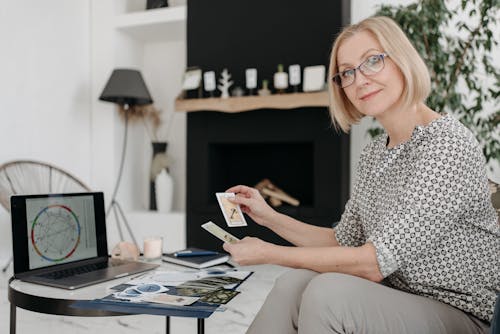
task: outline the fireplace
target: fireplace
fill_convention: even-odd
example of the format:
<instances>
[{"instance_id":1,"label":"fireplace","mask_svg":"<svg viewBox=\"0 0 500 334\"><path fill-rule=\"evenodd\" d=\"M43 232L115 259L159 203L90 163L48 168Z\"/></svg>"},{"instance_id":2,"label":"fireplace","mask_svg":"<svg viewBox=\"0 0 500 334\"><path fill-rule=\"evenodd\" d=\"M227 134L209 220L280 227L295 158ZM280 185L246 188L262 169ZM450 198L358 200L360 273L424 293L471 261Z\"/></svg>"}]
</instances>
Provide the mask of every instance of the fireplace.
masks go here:
<instances>
[{"instance_id":1,"label":"fireplace","mask_svg":"<svg viewBox=\"0 0 500 334\"><path fill-rule=\"evenodd\" d=\"M329 226L340 218L349 192L349 137L332 129L327 107L302 107L293 109L261 109L238 113L226 113L206 110L187 113L187 187L186 191L187 245L221 250L221 243L199 226L209 220L227 229L214 194L237 184L254 185L266 177L301 203L299 207L283 204L277 210L306 222L322 226ZM283 64L286 70L291 64L298 64L302 68L322 64L327 66L333 40L342 27L349 22L350 0L335 1L313 0L288 0L285 9L281 0L188 0L187 29L187 67L195 66L205 71L215 71L217 79L224 68L228 68L235 86L245 88L245 69L256 68L258 72L258 87L262 88L262 80L269 79L273 92L272 79L278 64ZM249 227L231 228L230 232L238 237L256 236L265 240L282 244L287 244L271 232L257 225L248 218Z\"/></svg>"},{"instance_id":2,"label":"fireplace","mask_svg":"<svg viewBox=\"0 0 500 334\"><path fill-rule=\"evenodd\" d=\"M302 108L290 110L256 110L240 113L225 113L205 111L188 113L187 164L187 245L220 250L220 242L199 226L209 220L227 229L215 196L215 192L222 192L231 186L241 184L253 186L263 179L268 178L275 184L300 201L300 205L296 208L285 203L276 210L300 220L320 226L329 226L340 218L349 192L349 139L347 135L337 133L333 128L326 108ZM255 236L267 241L285 245L288 243L270 231L256 224L247 216L248 227L231 228L230 232L238 237Z\"/></svg>"}]
</instances>

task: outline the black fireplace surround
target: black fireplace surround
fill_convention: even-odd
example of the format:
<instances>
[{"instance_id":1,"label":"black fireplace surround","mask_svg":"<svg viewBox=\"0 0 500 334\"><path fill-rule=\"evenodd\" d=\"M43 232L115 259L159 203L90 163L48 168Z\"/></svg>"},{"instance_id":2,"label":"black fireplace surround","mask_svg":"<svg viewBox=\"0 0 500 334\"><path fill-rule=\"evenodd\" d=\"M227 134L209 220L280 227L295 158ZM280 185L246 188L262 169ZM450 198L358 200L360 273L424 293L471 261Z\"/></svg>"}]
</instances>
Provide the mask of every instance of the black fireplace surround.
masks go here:
<instances>
[{"instance_id":1,"label":"black fireplace surround","mask_svg":"<svg viewBox=\"0 0 500 334\"><path fill-rule=\"evenodd\" d=\"M221 251L221 242L199 226L209 219L238 237L256 236L264 240L281 244L288 244L268 230L256 224L247 216L248 227L227 228L214 193L224 191L233 185L242 184L253 186L266 177L300 202L300 206L281 205L277 210L300 220L320 226L329 226L340 218L349 194L349 136L336 132L332 127L327 108L311 108L307 107L288 110L263 109L237 113L227 113L208 111L189 112L187 118L187 196L186 201L187 245ZM235 86L245 87L244 76L246 68L257 67L259 88L263 79L269 79L272 88L272 76L280 62L287 69L290 64L298 64L302 67L323 64L327 67L332 42L342 26L348 22L349 1L301 0L188 0L187 41L187 66L199 66L204 71L214 70L218 78L223 68L228 68Z\"/></svg>"},{"instance_id":2,"label":"black fireplace surround","mask_svg":"<svg viewBox=\"0 0 500 334\"><path fill-rule=\"evenodd\" d=\"M187 245L220 250L221 242L199 227L209 219L228 230L237 237L256 236L264 240L281 244L288 244L270 231L256 224L247 216L248 227L234 228L229 229L226 225L215 196L215 192L223 192L229 187L240 184L253 186L266 177L301 203L297 208L285 203L276 210L300 220L320 226L329 226L340 218L349 192L349 137L332 130L327 108L302 108L291 110L257 110L234 114L204 111L188 113L187 170Z\"/></svg>"}]
</instances>

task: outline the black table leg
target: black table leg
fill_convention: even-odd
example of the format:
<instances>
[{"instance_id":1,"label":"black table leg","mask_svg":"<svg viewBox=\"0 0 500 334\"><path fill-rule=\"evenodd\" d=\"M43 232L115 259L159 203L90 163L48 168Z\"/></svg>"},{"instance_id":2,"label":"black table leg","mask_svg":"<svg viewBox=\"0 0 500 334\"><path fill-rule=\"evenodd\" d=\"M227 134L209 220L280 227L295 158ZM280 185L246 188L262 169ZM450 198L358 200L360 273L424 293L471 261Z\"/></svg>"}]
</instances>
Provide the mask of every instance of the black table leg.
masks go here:
<instances>
[{"instance_id":1,"label":"black table leg","mask_svg":"<svg viewBox=\"0 0 500 334\"><path fill-rule=\"evenodd\" d=\"M166 316L166 334L170 334L170 317L168 316Z\"/></svg>"},{"instance_id":2,"label":"black table leg","mask_svg":"<svg viewBox=\"0 0 500 334\"><path fill-rule=\"evenodd\" d=\"M16 332L16 306L12 303L10 303L10 334L15 334Z\"/></svg>"},{"instance_id":3,"label":"black table leg","mask_svg":"<svg viewBox=\"0 0 500 334\"><path fill-rule=\"evenodd\" d=\"M204 334L204 320L205 319L201 318L196 319L198 320L198 334Z\"/></svg>"}]
</instances>

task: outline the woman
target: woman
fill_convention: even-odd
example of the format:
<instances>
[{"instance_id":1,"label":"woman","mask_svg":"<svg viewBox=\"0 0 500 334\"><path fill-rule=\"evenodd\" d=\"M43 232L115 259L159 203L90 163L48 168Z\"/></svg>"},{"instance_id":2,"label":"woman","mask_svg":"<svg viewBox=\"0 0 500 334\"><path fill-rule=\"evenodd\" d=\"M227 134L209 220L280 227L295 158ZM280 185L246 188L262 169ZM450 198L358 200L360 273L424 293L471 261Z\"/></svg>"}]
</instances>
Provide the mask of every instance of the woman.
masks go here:
<instances>
[{"instance_id":1,"label":"woman","mask_svg":"<svg viewBox=\"0 0 500 334\"><path fill-rule=\"evenodd\" d=\"M385 133L373 140L363 151L358 168L358 180L338 225L333 229L309 225L278 213L268 206L257 190L241 185L226 190L237 193L235 200L256 223L268 228L298 247L277 246L249 236L234 244L224 244L224 249L230 253L235 261L243 265L269 263L295 268L279 278L249 329L249 333L390 333L486 333L492 317L496 293L500 290L500 232L496 216L489 197L484 158L473 135L460 123L448 115L441 116L423 103L430 91L430 80L425 64L398 25L387 17L373 17L344 29L333 45L329 70L332 118L334 123L345 131L365 116L372 116L384 127Z\"/></svg>"}]
</instances>

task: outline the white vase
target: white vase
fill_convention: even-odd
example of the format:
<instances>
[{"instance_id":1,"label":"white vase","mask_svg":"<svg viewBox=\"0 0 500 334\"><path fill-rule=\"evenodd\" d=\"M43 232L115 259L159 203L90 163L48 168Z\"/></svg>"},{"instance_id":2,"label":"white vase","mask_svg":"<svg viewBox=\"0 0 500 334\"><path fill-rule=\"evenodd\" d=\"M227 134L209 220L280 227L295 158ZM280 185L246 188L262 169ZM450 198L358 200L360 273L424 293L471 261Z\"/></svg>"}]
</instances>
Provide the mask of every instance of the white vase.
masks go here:
<instances>
[{"instance_id":1,"label":"white vase","mask_svg":"<svg viewBox=\"0 0 500 334\"><path fill-rule=\"evenodd\" d=\"M173 180L171 176L165 168L155 177L156 202L157 212L167 213L172 210L173 194L173 189L174 185Z\"/></svg>"}]
</instances>

